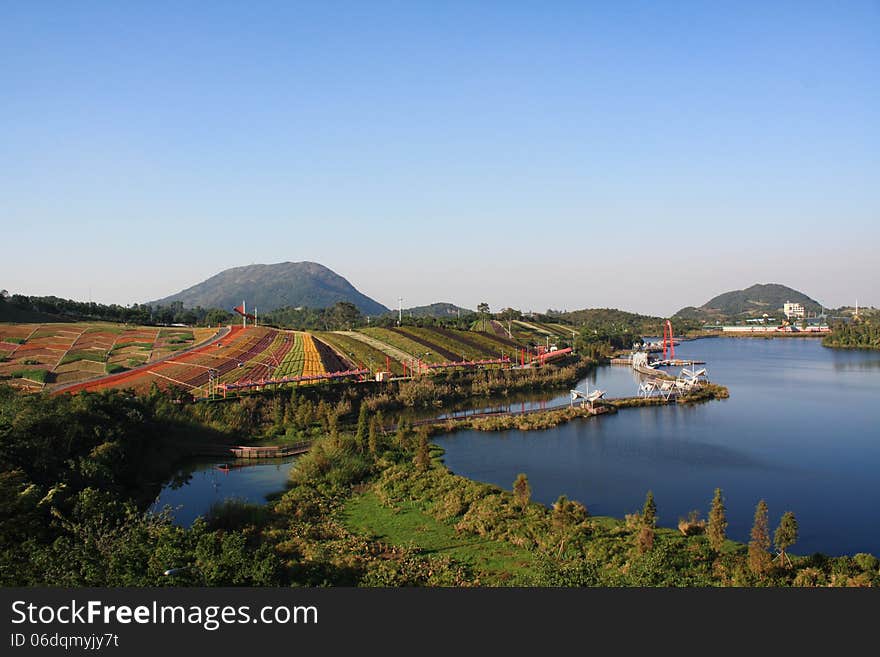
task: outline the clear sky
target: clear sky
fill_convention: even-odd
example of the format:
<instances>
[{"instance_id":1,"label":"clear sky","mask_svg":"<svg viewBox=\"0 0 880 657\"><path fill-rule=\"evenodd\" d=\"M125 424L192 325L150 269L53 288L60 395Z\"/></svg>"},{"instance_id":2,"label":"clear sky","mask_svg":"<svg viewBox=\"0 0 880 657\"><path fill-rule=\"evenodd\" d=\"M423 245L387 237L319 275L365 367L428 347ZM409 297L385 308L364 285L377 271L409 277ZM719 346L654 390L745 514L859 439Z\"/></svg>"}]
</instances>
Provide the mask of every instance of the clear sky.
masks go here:
<instances>
[{"instance_id":1,"label":"clear sky","mask_svg":"<svg viewBox=\"0 0 880 657\"><path fill-rule=\"evenodd\" d=\"M0 287L16 292L129 304L166 296L233 265L305 260L319 261L346 277L361 291L390 306L448 301L475 308L478 302L535 310L609 306L663 315L756 282L780 282L802 290L828 305L880 303L880 10L878 2L436 2L4 2L0 3Z\"/></svg>"}]
</instances>

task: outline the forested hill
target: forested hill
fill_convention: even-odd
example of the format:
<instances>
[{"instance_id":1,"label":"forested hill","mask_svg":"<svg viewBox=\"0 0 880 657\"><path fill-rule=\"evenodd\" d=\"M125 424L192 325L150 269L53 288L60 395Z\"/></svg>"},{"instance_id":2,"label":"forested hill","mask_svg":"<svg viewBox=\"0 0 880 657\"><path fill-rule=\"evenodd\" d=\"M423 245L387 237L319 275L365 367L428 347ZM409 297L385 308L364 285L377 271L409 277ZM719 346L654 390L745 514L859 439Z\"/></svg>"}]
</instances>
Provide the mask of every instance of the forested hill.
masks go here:
<instances>
[{"instance_id":1,"label":"forested hill","mask_svg":"<svg viewBox=\"0 0 880 657\"><path fill-rule=\"evenodd\" d=\"M663 318L644 315L611 308L592 308L551 314L550 316L577 327L601 330L604 329L611 332L629 331L635 334L655 334L662 329Z\"/></svg>"},{"instance_id":2,"label":"forested hill","mask_svg":"<svg viewBox=\"0 0 880 657\"><path fill-rule=\"evenodd\" d=\"M441 318L449 318L469 315L474 314L474 310L461 307L451 303L440 302L427 305L408 308L403 309L402 314L407 317L420 318L424 317ZM392 314L396 315L397 311L392 309Z\"/></svg>"}]
</instances>

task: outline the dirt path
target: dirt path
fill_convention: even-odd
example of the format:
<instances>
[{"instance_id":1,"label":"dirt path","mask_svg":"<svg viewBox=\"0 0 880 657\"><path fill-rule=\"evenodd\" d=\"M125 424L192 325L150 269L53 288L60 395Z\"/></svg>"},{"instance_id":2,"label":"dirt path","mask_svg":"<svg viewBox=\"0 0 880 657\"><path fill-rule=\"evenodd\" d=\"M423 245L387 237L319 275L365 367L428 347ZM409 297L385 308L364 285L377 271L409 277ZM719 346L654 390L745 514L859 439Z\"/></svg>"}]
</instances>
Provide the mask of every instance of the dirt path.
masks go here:
<instances>
[{"instance_id":1,"label":"dirt path","mask_svg":"<svg viewBox=\"0 0 880 657\"><path fill-rule=\"evenodd\" d=\"M414 356L368 335L354 331L333 331L336 333L355 339L368 345L384 353L399 362L403 362L416 359Z\"/></svg>"}]
</instances>

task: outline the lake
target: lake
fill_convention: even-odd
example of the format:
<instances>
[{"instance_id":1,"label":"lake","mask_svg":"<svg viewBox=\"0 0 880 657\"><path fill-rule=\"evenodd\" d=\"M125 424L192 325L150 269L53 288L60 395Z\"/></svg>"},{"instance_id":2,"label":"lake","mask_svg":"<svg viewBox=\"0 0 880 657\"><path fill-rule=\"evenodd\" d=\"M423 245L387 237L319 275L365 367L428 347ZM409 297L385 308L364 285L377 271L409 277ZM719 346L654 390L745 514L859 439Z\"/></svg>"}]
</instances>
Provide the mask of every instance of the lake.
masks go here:
<instances>
[{"instance_id":1,"label":"lake","mask_svg":"<svg viewBox=\"0 0 880 657\"><path fill-rule=\"evenodd\" d=\"M265 503L268 497L285 489L290 469L295 461L295 456L287 459L276 459L269 461L229 461L230 469L220 469L222 462L213 460L194 462L180 469L171 482L165 485L152 508L157 511L167 505L171 507L175 523L188 527L200 515L205 515L213 504L229 499L236 499L259 504Z\"/></svg>"},{"instance_id":2,"label":"lake","mask_svg":"<svg viewBox=\"0 0 880 657\"><path fill-rule=\"evenodd\" d=\"M684 342L676 348L676 357L705 360L711 380L729 387L730 399L689 406L627 409L616 414L572 422L546 431L462 432L432 439L446 450L445 462L454 473L510 489L518 473L527 473L536 501L551 505L561 493L584 503L592 514L620 517L641 508L647 489L654 491L661 525L672 527L693 508L706 515L715 486L723 488L728 512L728 536L747 542L758 499L767 499L773 529L784 511L793 510L800 524L800 538L794 549L796 553L852 554L858 552L880 552L880 352L828 350L816 339L750 339L716 338ZM593 371L588 381L613 396L634 395L638 389L635 377L626 367L608 366ZM566 401L567 394L541 398L549 404Z\"/></svg>"}]
</instances>

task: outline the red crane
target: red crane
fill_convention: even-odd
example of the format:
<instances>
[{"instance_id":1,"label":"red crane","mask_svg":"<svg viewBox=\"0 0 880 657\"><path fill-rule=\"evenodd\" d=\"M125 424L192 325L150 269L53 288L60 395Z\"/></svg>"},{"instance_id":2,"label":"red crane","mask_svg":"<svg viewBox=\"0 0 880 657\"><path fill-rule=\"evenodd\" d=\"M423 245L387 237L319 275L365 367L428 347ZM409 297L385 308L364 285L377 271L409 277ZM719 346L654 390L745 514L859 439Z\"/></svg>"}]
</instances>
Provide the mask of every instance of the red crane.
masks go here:
<instances>
[{"instance_id":1,"label":"red crane","mask_svg":"<svg viewBox=\"0 0 880 657\"><path fill-rule=\"evenodd\" d=\"M670 320L666 320L664 325L663 348L663 360L667 360L667 347L670 352L669 358L673 360L675 356L674 351L673 329Z\"/></svg>"}]
</instances>

